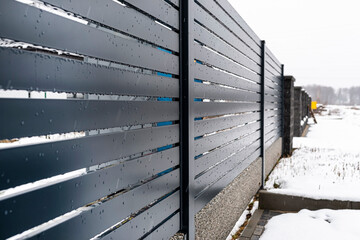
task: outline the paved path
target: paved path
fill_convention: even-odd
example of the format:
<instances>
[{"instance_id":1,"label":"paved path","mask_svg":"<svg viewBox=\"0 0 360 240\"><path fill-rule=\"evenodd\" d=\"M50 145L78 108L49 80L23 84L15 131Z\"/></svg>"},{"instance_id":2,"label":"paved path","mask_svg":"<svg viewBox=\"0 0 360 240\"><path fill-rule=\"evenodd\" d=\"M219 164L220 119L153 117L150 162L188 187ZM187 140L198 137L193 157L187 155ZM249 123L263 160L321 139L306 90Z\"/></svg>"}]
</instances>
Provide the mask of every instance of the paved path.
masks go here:
<instances>
[{"instance_id":1,"label":"paved path","mask_svg":"<svg viewBox=\"0 0 360 240\"><path fill-rule=\"evenodd\" d=\"M264 210L260 210L260 209L255 211L249 222L249 223L241 235L240 240L258 240L264 231L264 228L268 221L269 220L273 217L287 212L282 211Z\"/></svg>"}]
</instances>

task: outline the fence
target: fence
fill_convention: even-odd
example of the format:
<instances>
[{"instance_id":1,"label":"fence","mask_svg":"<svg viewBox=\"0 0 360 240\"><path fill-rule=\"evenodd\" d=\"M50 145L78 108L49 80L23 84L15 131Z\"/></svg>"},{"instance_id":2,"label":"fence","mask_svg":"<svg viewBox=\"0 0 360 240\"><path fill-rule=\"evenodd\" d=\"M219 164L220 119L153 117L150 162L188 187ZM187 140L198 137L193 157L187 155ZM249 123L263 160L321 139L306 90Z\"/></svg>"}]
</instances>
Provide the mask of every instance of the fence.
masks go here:
<instances>
[{"instance_id":1,"label":"fence","mask_svg":"<svg viewBox=\"0 0 360 240\"><path fill-rule=\"evenodd\" d=\"M282 136L283 67L267 47L247 25L226 0L179 1L175 0L127 1L70 1L46 0L34 3L4 0L0 4L0 36L4 44L0 48L0 89L73 93L82 98L52 99L0 98L0 139L22 138L47 135L54 139L40 142L35 138L28 139L27 144L0 149L1 168L0 190L5 190L0 198L0 239L17 235L25 238L58 239L167 239L177 232L184 232L190 240L195 238L195 215L228 185L257 159L262 158L262 182L265 177L265 151Z\"/></svg>"},{"instance_id":2,"label":"fence","mask_svg":"<svg viewBox=\"0 0 360 240\"><path fill-rule=\"evenodd\" d=\"M284 132L283 136L285 140L283 147L283 155L291 155L293 150L292 143L293 137L300 137L304 132L306 128L310 114L310 109L312 98L300 87L294 87L295 78L292 76L285 76L284 79L284 127L283 125Z\"/></svg>"},{"instance_id":3,"label":"fence","mask_svg":"<svg viewBox=\"0 0 360 240\"><path fill-rule=\"evenodd\" d=\"M294 136L299 137L301 136L304 131L307 124L308 118L310 115L311 98L309 96L302 88L303 87L295 87L294 90L294 115L295 113L294 120Z\"/></svg>"}]
</instances>

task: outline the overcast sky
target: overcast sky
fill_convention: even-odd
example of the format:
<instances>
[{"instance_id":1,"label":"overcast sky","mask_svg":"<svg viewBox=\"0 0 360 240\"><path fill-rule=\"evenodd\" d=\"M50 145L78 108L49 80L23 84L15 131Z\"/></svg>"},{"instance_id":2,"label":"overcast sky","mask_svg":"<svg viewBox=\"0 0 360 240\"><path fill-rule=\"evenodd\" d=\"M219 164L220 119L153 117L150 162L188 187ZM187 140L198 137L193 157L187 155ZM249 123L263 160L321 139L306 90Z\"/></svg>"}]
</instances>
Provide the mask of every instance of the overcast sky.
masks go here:
<instances>
[{"instance_id":1,"label":"overcast sky","mask_svg":"<svg viewBox=\"0 0 360 240\"><path fill-rule=\"evenodd\" d=\"M292 75L296 78L296 85L320 84L337 88L341 87L360 86L360 0L238 0L229 0L242 17L261 39L266 41L268 47L285 67L285 74Z\"/></svg>"}]
</instances>

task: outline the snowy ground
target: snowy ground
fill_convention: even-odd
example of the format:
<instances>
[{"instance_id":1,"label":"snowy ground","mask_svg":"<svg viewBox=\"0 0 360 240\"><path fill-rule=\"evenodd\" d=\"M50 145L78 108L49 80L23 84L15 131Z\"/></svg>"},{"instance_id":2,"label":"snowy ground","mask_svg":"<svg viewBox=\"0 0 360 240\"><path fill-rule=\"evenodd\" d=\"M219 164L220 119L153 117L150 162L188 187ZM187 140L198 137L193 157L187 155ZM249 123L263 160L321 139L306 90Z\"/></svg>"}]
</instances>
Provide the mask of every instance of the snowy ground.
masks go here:
<instances>
[{"instance_id":1,"label":"snowy ground","mask_svg":"<svg viewBox=\"0 0 360 240\"><path fill-rule=\"evenodd\" d=\"M272 218L265 227L265 231L259 240L337 240L341 239L346 240L356 240L360 238L360 230L359 226L360 212L359 210L331 210L325 209L316 211L302 210L298 213L291 213L283 214Z\"/></svg>"},{"instance_id":2,"label":"snowy ground","mask_svg":"<svg viewBox=\"0 0 360 240\"><path fill-rule=\"evenodd\" d=\"M294 146L295 150L292 157L282 159L273 171L266 182L265 187L268 191L283 194L310 197L316 199L330 199L360 201L360 191L358 191L360 184L360 108L344 106L326 106L327 111L323 112L321 116L317 115L318 124L313 124L312 119L308 120L311 126L306 137L300 138L294 138ZM297 213L284 214L271 218L265 227L265 231L260 240L316 240L323 239L329 240L342 239L351 240L360 239L360 210L332 210L324 209L316 211L310 211L305 209Z\"/></svg>"},{"instance_id":3,"label":"snowy ground","mask_svg":"<svg viewBox=\"0 0 360 240\"><path fill-rule=\"evenodd\" d=\"M318 199L331 199L360 201L360 128L360 110L357 108L333 106L327 106L328 111L317 117L318 125L311 125L310 130L306 138L294 138L294 147L298 148L290 158L282 159L269 177L265 187L268 191L291 195L303 196ZM329 240L342 239L351 240L360 239L360 230L359 226L360 216L360 210L332 210L324 209L316 211L304 210L297 213L284 214L271 218L265 227L265 231L260 240L296 240L301 239L314 240L323 239Z\"/></svg>"},{"instance_id":4,"label":"snowy ground","mask_svg":"<svg viewBox=\"0 0 360 240\"><path fill-rule=\"evenodd\" d=\"M308 135L304 138L294 138L294 148L299 148L294 153L292 157L281 159L279 163L269 177L264 188L269 191L284 194L308 197L316 199L331 199L360 201L360 191L358 191L360 184L360 110L354 107L336 106L327 106L328 111L323 113L322 116L317 116L318 124L311 125Z\"/></svg>"}]
</instances>

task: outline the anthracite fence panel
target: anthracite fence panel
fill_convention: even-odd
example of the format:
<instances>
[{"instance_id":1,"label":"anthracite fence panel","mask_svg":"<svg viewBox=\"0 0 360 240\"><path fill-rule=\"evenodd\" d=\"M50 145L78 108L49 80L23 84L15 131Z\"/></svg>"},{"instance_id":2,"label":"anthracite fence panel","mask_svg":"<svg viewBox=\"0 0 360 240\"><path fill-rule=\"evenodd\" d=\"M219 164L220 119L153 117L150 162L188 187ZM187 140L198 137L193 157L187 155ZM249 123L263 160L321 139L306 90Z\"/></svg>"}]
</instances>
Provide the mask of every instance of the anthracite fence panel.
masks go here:
<instances>
[{"instance_id":1,"label":"anthracite fence panel","mask_svg":"<svg viewBox=\"0 0 360 240\"><path fill-rule=\"evenodd\" d=\"M145 206L155 201L159 201L159 203L155 202L155 206L163 201L162 198L167 198L171 196L173 188L178 184L179 179L179 171L175 169L172 173L164 175L150 182L144 184L131 191L126 192L108 201L102 203L92 209L92 208L87 209L69 220L62 223L42 233L40 237L47 239L88 239L100 233L109 226L117 227L119 230L132 221L131 214L139 208L139 206ZM125 239L130 237L137 229L133 227L132 231L128 231L126 236L124 236ZM123 219L128 222L121 226L116 226L116 224L121 224L118 219ZM154 228L157 224L147 220L147 224ZM174 202L174 206L173 211L175 211L178 203ZM140 216L139 214L134 220Z\"/></svg>"},{"instance_id":2,"label":"anthracite fence panel","mask_svg":"<svg viewBox=\"0 0 360 240\"><path fill-rule=\"evenodd\" d=\"M1 207L2 213L9 209L14 209L2 225L8 232L15 233L35 225L45 222L79 207L85 206L90 202L111 194L121 189L124 189L139 179L144 179L159 172L165 171L179 162L164 161L164 159L177 156L170 153L170 156L158 157L156 153L155 156L145 157L107 169L107 168L81 176L77 178L59 183L11 198L2 201ZM146 165L143 164L146 162L151 165L151 169ZM175 189L177 184L173 183L170 185ZM148 196L149 193L146 194L142 191L143 196ZM132 192L137 193L137 187ZM150 198L142 197L148 201ZM149 191L154 191L150 188ZM123 171L124 173L119 176Z\"/></svg>"},{"instance_id":3,"label":"anthracite fence panel","mask_svg":"<svg viewBox=\"0 0 360 240\"><path fill-rule=\"evenodd\" d=\"M226 171L224 171L222 177L215 182L199 195L196 197L195 206L195 211L199 211L214 197L240 173L245 169L255 160L259 157L260 153L260 142L255 142L249 145L242 151L238 154L233 156L226 160L229 160L229 165L225 168L222 169ZM231 160L234 158L236 158L235 162Z\"/></svg>"},{"instance_id":4,"label":"anthracite fence panel","mask_svg":"<svg viewBox=\"0 0 360 240\"><path fill-rule=\"evenodd\" d=\"M194 236L193 217L237 176L260 156L266 161L265 150L282 136L283 106L283 66L226 0L177 0L71 1L45 0L35 3L6 0L0 2L0 38L5 44L0 45L0 89L65 93L65 99L0 98L0 132L0 139L27 139L27 143L0 149L0 190L4 190L5 195L0 195L0 211L1 239L11 237L30 229L23 237L31 239L88 239L96 237L107 239L168 239L178 231ZM302 117L309 110L302 106Z\"/></svg>"},{"instance_id":5,"label":"anthracite fence panel","mask_svg":"<svg viewBox=\"0 0 360 240\"><path fill-rule=\"evenodd\" d=\"M217 118L213 118L196 121L195 122L195 135L196 137L208 134L214 133L216 130L221 129L228 129L234 127L243 125L249 122L257 121L260 117L260 115L257 111L252 113L242 114L231 116L225 116Z\"/></svg>"},{"instance_id":6,"label":"anthracite fence panel","mask_svg":"<svg viewBox=\"0 0 360 240\"><path fill-rule=\"evenodd\" d=\"M179 29L179 17L178 15L179 13L177 9L171 6L164 1L160 0L148 1L130 0L127 0L125 3L130 6L132 6L145 12L153 17L158 19L161 22L165 24L170 26L175 29Z\"/></svg>"},{"instance_id":7,"label":"anthracite fence panel","mask_svg":"<svg viewBox=\"0 0 360 240\"><path fill-rule=\"evenodd\" d=\"M38 99L0 99L0 111L8 113L2 117L0 122L1 126L1 132L0 137L5 138L10 138L28 136L34 136L57 133L63 133L75 131L82 131L100 128L101 129L123 126L166 121L176 121L179 117L178 103L173 101L162 102L154 101L123 101L91 100L56 100L52 99L48 100Z\"/></svg>"},{"instance_id":8,"label":"anthracite fence panel","mask_svg":"<svg viewBox=\"0 0 360 240\"><path fill-rule=\"evenodd\" d=\"M260 46L261 44L261 40L245 22L242 18L238 13L231 5L227 0L216 0L215 2L231 17L236 23L238 25L245 31L248 36L252 39Z\"/></svg>"},{"instance_id":9,"label":"anthracite fence panel","mask_svg":"<svg viewBox=\"0 0 360 240\"><path fill-rule=\"evenodd\" d=\"M211 65L221 69L238 75L238 76L246 78L255 82L259 82L259 77L258 73L250 71L244 68L239 67L239 63L236 63L232 61L230 61L223 57L220 57L219 54L212 51L207 48L202 47L203 42L198 44L194 43L194 52L196 60L197 60L205 64Z\"/></svg>"},{"instance_id":10,"label":"anthracite fence panel","mask_svg":"<svg viewBox=\"0 0 360 240\"><path fill-rule=\"evenodd\" d=\"M251 103L235 102L195 102L194 104L194 108L196 112L195 117L219 116L222 115L237 113L245 113L255 111L259 111L260 109L260 104L255 102Z\"/></svg>"},{"instance_id":11,"label":"anthracite fence panel","mask_svg":"<svg viewBox=\"0 0 360 240\"><path fill-rule=\"evenodd\" d=\"M118 2L110 0L100 1L93 0L87 1L82 0L78 1L45 0L43 1L52 5L74 13L87 20L94 21L115 29L121 32L127 33L131 35L173 51L179 52L179 39L178 34L170 29L162 27L147 16L139 13L136 9L130 8L126 5L120 5ZM148 15L150 10L154 11L153 15L165 23L173 23L178 21L178 12L167 4L160 0L156 1L151 1L152 6L149 7L146 2L132 1L127 1L127 2L136 6L145 11ZM173 25L177 28L178 23ZM160 8L154 8L155 5Z\"/></svg>"},{"instance_id":12,"label":"anthracite fence panel","mask_svg":"<svg viewBox=\"0 0 360 240\"><path fill-rule=\"evenodd\" d=\"M194 94L195 98L212 99L218 99L232 101L256 102L261 101L261 99L258 93L254 92L246 91L241 91L240 90L241 94L239 94L239 90L237 89L226 88L215 85L206 84L200 83L195 83L194 90Z\"/></svg>"},{"instance_id":13,"label":"anthracite fence panel","mask_svg":"<svg viewBox=\"0 0 360 240\"><path fill-rule=\"evenodd\" d=\"M283 102L282 95L283 97L282 74L282 67L279 62L269 49L265 46L265 98L264 96L265 104L265 142L265 148L267 148L274 142L282 135L282 106Z\"/></svg>"},{"instance_id":14,"label":"anthracite fence panel","mask_svg":"<svg viewBox=\"0 0 360 240\"><path fill-rule=\"evenodd\" d=\"M195 202L195 213L203 207L245 168L260 155L260 123L261 97L260 93L261 71L261 45L258 39L254 40L241 26L245 22L238 22L216 1L204 1L195 1L194 30L194 82L194 94L196 99L194 103L195 127L195 184L194 188ZM239 121L239 119L246 119L249 121Z\"/></svg>"},{"instance_id":15,"label":"anthracite fence panel","mask_svg":"<svg viewBox=\"0 0 360 240\"><path fill-rule=\"evenodd\" d=\"M174 74L178 74L179 67L178 57L145 44L139 44L135 41L129 40L114 33L108 33L96 28L32 7L10 0L2 1L3 11L0 17L0 27L2 30L2 37L33 44L76 53L110 61L119 62ZM11 21L11 25L5 24Z\"/></svg>"},{"instance_id":16,"label":"anthracite fence panel","mask_svg":"<svg viewBox=\"0 0 360 240\"><path fill-rule=\"evenodd\" d=\"M260 48L257 48L255 52L250 48L237 36L233 34L231 29L228 28L211 16L210 12L201 7L197 4L194 5L195 17L195 23L203 26L207 29L211 30L212 33L234 48L241 51L245 55L255 61L260 61ZM206 26L211 26L209 27Z\"/></svg>"},{"instance_id":17,"label":"anthracite fence panel","mask_svg":"<svg viewBox=\"0 0 360 240\"><path fill-rule=\"evenodd\" d=\"M172 125L153 128L140 129L128 132L118 132L100 135L94 135L82 138L19 147L4 149L0 150L0 156L2 164L2 173L5 177L0 182L0 188L4 189L39 180L83 168L106 162L107 159L115 159L127 156L149 149L154 149L171 144L176 144L179 140L178 125Z\"/></svg>"},{"instance_id":18,"label":"anthracite fence panel","mask_svg":"<svg viewBox=\"0 0 360 240\"><path fill-rule=\"evenodd\" d=\"M0 69L0 84L1 88L6 90L13 89L21 89L28 90L69 92L101 94L148 96L160 96L179 97L179 84L178 79L156 75L146 74L120 69L113 65L107 66L84 62L83 60L69 59L48 54L32 52L10 48L0 48L0 63L2 67ZM15 63L21 67L21 71L13 67ZM98 82L101 78L101 83Z\"/></svg>"},{"instance_id":19,"label":"anthracite fence panel","mask_svg":"<svg viewBox=\"0 0 360 240\"><path fill-rule=\"evenodd\" d=\"M0 119L0 139L35 137L29 144L0 149L1 166L0 189L8 193L0 197L0 224L5 231L1 231L0 238L7 238L36 227L41 230L26 233L23 238L62 239L88 239L97 236L108 238L149 238L153 236L169 237L180 230L180 185L179 76L179 1L128 1L122 3L113 1L59 1L51 0L34 4L5 0L0 3L0 37L7 43L0 48L0 88L7 90L41 91L66 93L68 97L63 99L0 98L0 110L5 113ZM35 139L44 136L59 136L50 141L43 137L41 141ZM23 190L10 193L8 189L20 186ZM70 95L81 96L69 99Z\"/></svg>"},{"instance_id":20,"label":"anthracite fence panel","mask_svg":"<svg viewBox=\"0 0 360 240\"><path fill-rule=\"evenodd\" d=\"M240 89L258 93L260 92L260 85L258 82L259 80L258 77L256 82L248 81L245 79L237 77L233 75L228 74L223 71L219 71L213 68L209 68L205 65L199 64L194 65L195 79L200 80L205 79L208 81L222 85L229 86Z\"/></svg>"},{"instance_id":21,"label":"anthracite fence panel","mask_svg":"<svg viewBox=\"0 0 360 240\"><path fill-rule=\"evenodd\" d=\"M200 158L196 159L195 164L195 173L197 176L204 172L208 169L216 164L219 160L220 159L231 155L231 154L243 149L243 148L247 146L247 144L256 141L260 137L260 133L256 131L256 134L254 134L248 135L230 142L230 143L214 151L212 151L205 155Z\"/></svg>"}]
</instances>

